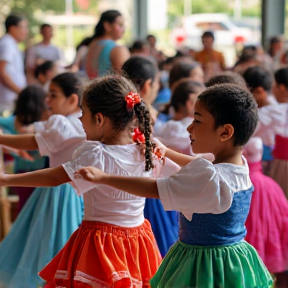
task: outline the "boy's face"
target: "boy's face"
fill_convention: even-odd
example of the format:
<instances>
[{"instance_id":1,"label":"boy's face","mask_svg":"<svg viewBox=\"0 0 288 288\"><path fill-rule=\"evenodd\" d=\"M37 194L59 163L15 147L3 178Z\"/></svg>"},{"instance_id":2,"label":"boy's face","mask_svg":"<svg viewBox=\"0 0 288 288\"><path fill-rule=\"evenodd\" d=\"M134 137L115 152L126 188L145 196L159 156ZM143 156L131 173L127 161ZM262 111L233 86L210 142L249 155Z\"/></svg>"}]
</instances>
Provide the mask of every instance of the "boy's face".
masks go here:
<instances>
[{"instance_id":1,"label":"boy's face","mask_svg":"<svg viewBox=\"0 0 288 288\"><path fill-rule=\"evenodd\" d=\"M214 153L215 157L225 149L226 145L230 145L232 143L227 143L233 141L232 137L234 133L234 130L226 131L231 129L232 125L228 124L215 128L215 122L214 118L208 111L202 103L198 99L195 104L194 120L190 126L187 129L190 135L191 144L193 152L197 154L200 153ZM226 141L230 139L232 141Z\"/></svg>"}]
</instances>

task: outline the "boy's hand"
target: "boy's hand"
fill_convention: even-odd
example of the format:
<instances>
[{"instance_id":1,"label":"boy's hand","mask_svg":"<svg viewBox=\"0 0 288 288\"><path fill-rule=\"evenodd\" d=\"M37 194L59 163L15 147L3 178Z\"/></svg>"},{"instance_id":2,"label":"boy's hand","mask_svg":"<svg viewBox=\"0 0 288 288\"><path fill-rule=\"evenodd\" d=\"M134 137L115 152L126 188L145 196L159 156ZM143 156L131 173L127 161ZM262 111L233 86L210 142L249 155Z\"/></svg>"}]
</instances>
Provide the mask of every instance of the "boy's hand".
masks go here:
<instances>
[{"instance_id":1,"label":"boy's hand","mask_svg":"<svg viewBox=\"0 0 288 288\"><path fill-rule=\"evenodd\" d=\"M74 177L76 178L80 176L85 180L88 181L99 184L101 183L106 173L94 167L84 167L79 170L80 171L75 172L75 173Z\"/></svg>"}]
</instances>

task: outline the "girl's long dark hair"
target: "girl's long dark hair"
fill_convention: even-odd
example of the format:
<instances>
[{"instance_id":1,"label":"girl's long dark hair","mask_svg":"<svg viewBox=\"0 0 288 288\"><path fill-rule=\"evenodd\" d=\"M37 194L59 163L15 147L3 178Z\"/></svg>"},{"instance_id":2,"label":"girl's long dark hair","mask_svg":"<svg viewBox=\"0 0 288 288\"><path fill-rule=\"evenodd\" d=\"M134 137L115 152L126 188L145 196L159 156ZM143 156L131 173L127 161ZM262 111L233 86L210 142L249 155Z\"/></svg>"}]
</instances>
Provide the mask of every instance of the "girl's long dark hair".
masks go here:
<instances>
[{"instance_id":1,"label":"girl's long dark hair","mask_svg":"<svg viewBox=\"0 0 288 288\"><path fill-rule=\"evenodd\" d=\"M127 109L127 104L125 100L126 95L131 92L138 93L133 83L124 77L119 75L112 75L110 76L100 77L92 80L90 85L85 89L83 96L83 100L93 115L100 113L107 117L111 120L116 131L122 131L132 122L136 115L139 129L144 134L145 138L145 171L149 171L153 166L152 155L153 145L151 141L150 113L143 101L135 105L133 109Z\"/></svg>"},{"instance_id":2,"label":"girl's long dark hair","mask_svg":"<svg viewBox=\"0 0 288 288\"><path fill-rule=\"evenodd\" d=\"M100 37L104 35L105 33L104 22L113 23L116 19L118 17L123 15L118 11L116 10L108 10L102 13L99 21L95 28L94 38Z\"/></svg>"}]
</instances>

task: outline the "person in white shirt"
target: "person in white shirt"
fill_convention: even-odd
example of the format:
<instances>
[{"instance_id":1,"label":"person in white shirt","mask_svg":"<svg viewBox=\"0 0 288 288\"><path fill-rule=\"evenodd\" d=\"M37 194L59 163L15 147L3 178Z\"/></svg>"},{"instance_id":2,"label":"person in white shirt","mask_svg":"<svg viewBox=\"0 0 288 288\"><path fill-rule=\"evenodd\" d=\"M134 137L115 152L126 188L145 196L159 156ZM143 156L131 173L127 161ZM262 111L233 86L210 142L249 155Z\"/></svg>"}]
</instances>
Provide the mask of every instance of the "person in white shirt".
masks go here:
<instances>
[{"instance_id":1,"label":"person in white shirt","mask_svg":"<svg viewBox=\"0 0 288 288\"><path fill-rule=\"evenodd\" d=\"M53 29L51 25L47 24L43 24L40 28L40 32L42 36L42 41L28 48L26 52L26 68L28 81L29 83L35 81L34 72L38 65L42 64L46 61L51 61L56 63L61 60L61 53L59 48L51 43L51 40L53 36Z\"/></svg>"},{"instance_id":2,"label":"person in white shirt","mask_svg":"<svg viewBox=\"0 0 288 288\"><path fill-rule=\"evenodd\" d=\"M27 25L27 21L23 18L13 15L7 17L5 23L6 33L0 40L0 113L2 113L6 110L12 111L14 107L14 102L20 92L26 85L26 79L24 71L24 62L22 53L18 47L18 43L21 43L26 37L28 33Z\"/></svg>"}]
</instances>

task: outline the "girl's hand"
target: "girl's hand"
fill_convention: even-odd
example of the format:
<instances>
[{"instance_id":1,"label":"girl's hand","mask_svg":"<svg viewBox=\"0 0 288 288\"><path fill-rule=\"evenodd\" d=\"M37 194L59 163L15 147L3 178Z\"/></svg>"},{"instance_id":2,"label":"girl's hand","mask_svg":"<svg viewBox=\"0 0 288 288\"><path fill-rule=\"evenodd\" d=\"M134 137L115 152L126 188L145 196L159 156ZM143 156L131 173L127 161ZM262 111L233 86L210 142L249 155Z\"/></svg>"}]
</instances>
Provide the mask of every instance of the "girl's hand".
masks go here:
<instances>
[{"instance_id":1,"label":"girl's hand","mask_svg":"<svg viewBox=\"0 0 288 288\"><path fill-rule=\"evenodd\" d=\"M34 159L27 151L23 150L18 150L18 152L16 152L17 155L22 158L29 161L34 161Z\"/></svg>"},{"instance_id":2,"label":"girl's hand","mask_svg":"<svg viewBox=\"0 0 288 288\"><path fill-rule=\"evenodd\" d=\"M167 147L159 140L157 138L153 138L153 141L156 145L156 149L157 147L160 151L160 152L162 155L164 157L167 151Z\"/></svg>"},{"instance_id":3,"label":"girl's hand","mask_svg":"<svg viewBox=\"0 0 288 288\"><path fill-rule=\"evenodd\" d=\"M80 176L81 177L85 180L91 182L100 184L102 180L106 173L94 167L84 167L79 170L80 171L75 172L75 173L74 177L76 178Z\"/></svg>"}]
</instances>

